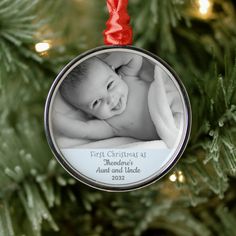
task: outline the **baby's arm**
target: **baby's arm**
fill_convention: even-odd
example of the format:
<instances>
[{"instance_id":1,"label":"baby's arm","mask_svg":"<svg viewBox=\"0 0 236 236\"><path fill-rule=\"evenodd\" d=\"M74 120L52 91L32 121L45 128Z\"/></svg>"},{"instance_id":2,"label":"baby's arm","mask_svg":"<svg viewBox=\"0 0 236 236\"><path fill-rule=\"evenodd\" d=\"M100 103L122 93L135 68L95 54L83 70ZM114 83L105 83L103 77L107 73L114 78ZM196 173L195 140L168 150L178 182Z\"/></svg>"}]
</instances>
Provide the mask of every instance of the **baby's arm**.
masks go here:
<instances>
[{"instance_id":1,"label":"baby's arm","mask_svg":"<svg viewBox=\"0 0 236 236\"><path fill-rule=\"evenodd\" d=\"M82 121L74 119L69 118L65 115L62 114L58 112L56 112L53 117L54 127L55 129L65 136L69 138L78 139L93 139L97 140L109 138L114 137L115 135L111 126L104 121L95 119L94 120Z\"/></svg>"},{"instance_id":2,"label":"baby's arm","mask_svg":"<svg viewBox=\"0 0 236 236\"><path fill-rule=\"evenodd\" d=\"M141 58L143 57L132 53L116 52L115 53L111 53L110 55L103 59L107 64L115 68L115 69L119 68L119 72L126 74L124 75L133 76L137 76L141 68L143 59Z\"/></svg>"}]
</instances>

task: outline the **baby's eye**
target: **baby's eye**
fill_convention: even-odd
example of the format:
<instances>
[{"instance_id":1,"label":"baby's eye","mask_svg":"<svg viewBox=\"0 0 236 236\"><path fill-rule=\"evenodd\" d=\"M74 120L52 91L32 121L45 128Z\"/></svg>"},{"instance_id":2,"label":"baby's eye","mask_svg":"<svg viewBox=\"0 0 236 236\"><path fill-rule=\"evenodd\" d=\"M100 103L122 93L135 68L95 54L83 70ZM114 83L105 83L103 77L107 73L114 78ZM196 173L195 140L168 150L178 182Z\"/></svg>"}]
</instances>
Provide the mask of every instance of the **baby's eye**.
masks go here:
<instances>
[{"instance_id":1,"label":"baby's eye","mask_svg":"<svg viewBox=\"0 0 236 236\"><path fill-rule=\"evenodd\" d=\"M109 90L112 86L114 81L110 81L112 82L109 82L107 86L107 90Z\"/></svg>"},{"instance_id":2,"label":"baby's eye","mask_svg":"<svg viewBox=\"0 0 236 236\"><path fill-rule=\"evenodd\" d=\"M96 100L92 103L92 109L96 108L98 105L99 107L99 105L101 101L100 99Z\"/></svg>"}]
</instances>

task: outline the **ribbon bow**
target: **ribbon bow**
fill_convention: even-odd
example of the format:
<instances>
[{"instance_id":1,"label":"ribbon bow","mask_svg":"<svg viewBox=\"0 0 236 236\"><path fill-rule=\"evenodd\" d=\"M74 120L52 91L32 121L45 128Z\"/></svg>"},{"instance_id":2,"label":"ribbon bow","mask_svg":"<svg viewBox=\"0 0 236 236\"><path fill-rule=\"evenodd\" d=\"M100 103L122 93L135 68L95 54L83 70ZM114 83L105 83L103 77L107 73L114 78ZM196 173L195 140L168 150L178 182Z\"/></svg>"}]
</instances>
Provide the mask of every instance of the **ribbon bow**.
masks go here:
<instances>
[{"instance_id":1,"label":"ribbon bow","mask_svg":"<svg viewBox=\"0 0 236 236\"><path fill-rule=\"evenodd\" d=\"M110 15L108 20L106 23L107 28L105 29L103 33L104 37L104 44L109 45L127 45L132 44L132 29L130 25L129 24L130 20L130 16L128 15L127 10L128 0L107 0L107 7Z\"/></svg>"}]
</instances>

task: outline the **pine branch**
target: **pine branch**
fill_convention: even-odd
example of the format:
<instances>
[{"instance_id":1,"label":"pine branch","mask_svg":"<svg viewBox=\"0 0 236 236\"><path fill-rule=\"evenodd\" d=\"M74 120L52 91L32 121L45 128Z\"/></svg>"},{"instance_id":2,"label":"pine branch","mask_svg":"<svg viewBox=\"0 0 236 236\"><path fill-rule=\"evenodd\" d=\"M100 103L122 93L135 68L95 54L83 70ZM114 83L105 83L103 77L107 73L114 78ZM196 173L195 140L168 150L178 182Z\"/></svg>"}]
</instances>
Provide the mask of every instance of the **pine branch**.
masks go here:
<instances>
[{"instance_id":1,"label":"pine branch","mask_svg":"<svg viewBox=\"0 0 236 236\"><path fill-rule=\"evenodd\" d=\"M173 36L172 29L178 25L185 16L182 14L182 10L186 7L184 6L190 1L179 1L173 0L167 1L153 0L146 2L139 0L130 3L130 9L129 9L132 19L131 23L133 27L135 41L135 45L141 47L145 47L149 44L158 41L159 43L157 47L164 51L175 52L176 48ZM165 13L168 12L168 14Z\"/></svg>"},{"instance_id":2,"label":"pine branch","mask_svg":"<svg viewBox=\"0 0 236 236\"><path fill-rule=\"evenodd\" d=\"M28 60L29 58L36 61L41 62L42 60L36 53L32 53L28 45L35 43L34 35L36 30L40 27L41 23L33 24L32 25L32 21L35 20L34 10L36 5L38 1L33 1L30 3L26 0L19 1L15 0L13 1L5 0L1 1L0 10L0 20L1 24L0 41L0 47L1 55L0 53L1 67L1 72L5 69L8 71L17 69L21 70L22 68L19 62L23 59ZM18 49L21 48L21 50Z\"/></svg>"},{"instance_id":3,"label":"pine branch","mask_svg":"<svg viewBox=\"0 0 236 236\"><path fill-rule=\"evenodd\" d=\"M35 35L37 30L42 26L40 21L35 22L37 18L35 12L38 2L34 1L29 4L28 0L18 1L3 0L0 4L0 23L1 27L0 38L1 61L0 68L0 110L4 112L0 112L0 184L0 203L1 207L0 212L1 235L41 235L42 224L46 220L54 230L58 230L49 211L49 207L55 207L55 205L60 203L60 187L75 183L69 178L64 178L64 171L55 168L55 160L51 161L48 159L51 156L43 134L42 119L44 98L50 82L44 78L55 76L54 72L53 64L45 65L46 60L35 52L33 46L37 41ZM19 204L14 205L15 201ZM19 224L19 219L22 219Z\"/></svg>"},{"instance_id":4,"label":"pine branch","mask_svg":"<svg viewBox=\"0 0 236 236\"><path fill-rule=\"evenodd\" d=\"M199 92L199 97L195 96L195 100L192 105L193 114L198 114L198 117L194 116L191 142L185 156L179 166L180 169L186 178L186 185L183 186L185 189L188 184L190 189L185 191L197 194L203 194L208 187L210 189L216 194L223 198L224 192L228 189L229 176L236 176L236 164L235 127L236 103L235 88L235 78L236 64L231 65L231 59L228 58L225 71L228 71L223 75L217 76L217 72L214 65L203 78L196 78L196 85ZM216 61L212 64L216 65Z\"/></svg>"}]
</instances>

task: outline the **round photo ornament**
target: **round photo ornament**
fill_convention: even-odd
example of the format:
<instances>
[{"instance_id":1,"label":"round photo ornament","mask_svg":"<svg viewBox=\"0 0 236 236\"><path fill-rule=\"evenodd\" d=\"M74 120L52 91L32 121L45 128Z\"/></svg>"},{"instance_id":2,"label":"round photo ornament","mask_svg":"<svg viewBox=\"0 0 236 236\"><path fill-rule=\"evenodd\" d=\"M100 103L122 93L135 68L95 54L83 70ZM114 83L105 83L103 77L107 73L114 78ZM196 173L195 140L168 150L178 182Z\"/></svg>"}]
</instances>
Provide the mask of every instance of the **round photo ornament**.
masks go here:
<instances>
[{"instance_id":1,"label":"round photo ornament","mask_svg":"<svg viewBox=\"0 0 236 236\"><path fill-rule=\"evenodd\" d=\"M66 65L57 77L52 85L47 98L45 109L45 129L48 142L52 151L59 162L74 178L94 188L109 191L128 191L146 186L158 180L174 166L184 151L190 134L191 120L191 110L187 93L180 79L170 66L157 56L145 50L132 46L132 30L129 24L129 17L126 10L128 0L107 0L107 4L110 15L104 35L104 41L106 45L83 53Z\"/></svg>"}]
</instances>

